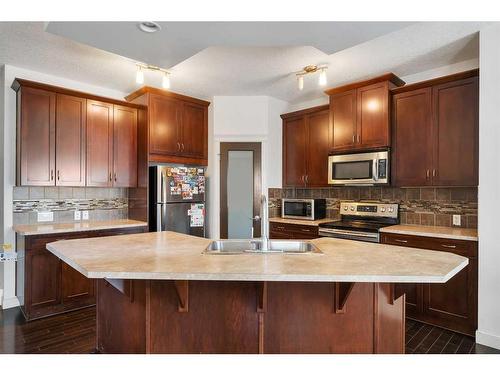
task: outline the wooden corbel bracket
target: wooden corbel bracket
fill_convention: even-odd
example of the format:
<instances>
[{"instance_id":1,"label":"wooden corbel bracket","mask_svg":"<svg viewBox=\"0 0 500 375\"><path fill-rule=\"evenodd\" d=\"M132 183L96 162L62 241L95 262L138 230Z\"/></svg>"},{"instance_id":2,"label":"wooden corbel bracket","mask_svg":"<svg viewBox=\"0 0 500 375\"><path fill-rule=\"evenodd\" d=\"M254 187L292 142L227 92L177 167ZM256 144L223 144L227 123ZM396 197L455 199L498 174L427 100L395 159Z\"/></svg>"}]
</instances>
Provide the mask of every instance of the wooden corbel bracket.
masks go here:
<instances>
[{"instance_id":1,"label":"wooden corbel bracket","mask_svg":"<svg viewBox=\"0 0 500 375\"><path fill-rule=\"evenodd\" d=\"M178 298L178 312L188 312L189 306L189 288L188 281L186 280L176 280L175 279L174 284Z\"/></svg>"},{"instance_id":2,"label":"wooden corbel bracket","mask_svg":"<svg viewBox=\"0 0 500 375\"><path fill-rule=\"evenodd\" d=\"M134 301L133 282L133 280L119 279L105 279L105 285L107 286L111 286L113 287L121 293L128 297L129 297L131 303L135 302Z\"/></svg>"},{"instance_id":3,"label":"wooden corbel bracket","mask_svg":"<svg viewBox=\"0 0 500 375\"><path fill-rule=\"evenodd\" d=\"M390 292L389 297L389 302L392 306L394 303L394 302L404 295L404 292L399 288L395 288L395 284L393 283L391 283L389 288Z\"/></svg>"},{"instance_id":4,"label":"wooden corbel bracket","mask_svg":"<svg viewBox=\"0 0 500 375\"><path fill-rule=\"evenodd\" d=\"M338 282L334 284L334 313L338 314L339 313L346 313L345 307L346 303L353 288L355 284L354 282Z\"/></svg>"},{"instance_id":5,"label":"wooden corbel bracket","mask_svg":"<svg viewBox=\"0 0 500 375\"><path fill-rule=\"evenodd\" d=\"M262 313L266 312L267 306L267 283L268 282L265 281L261 282L257 282L256 289L257 287L257 312L261 312Z\"/></svg>"}]
</instances>

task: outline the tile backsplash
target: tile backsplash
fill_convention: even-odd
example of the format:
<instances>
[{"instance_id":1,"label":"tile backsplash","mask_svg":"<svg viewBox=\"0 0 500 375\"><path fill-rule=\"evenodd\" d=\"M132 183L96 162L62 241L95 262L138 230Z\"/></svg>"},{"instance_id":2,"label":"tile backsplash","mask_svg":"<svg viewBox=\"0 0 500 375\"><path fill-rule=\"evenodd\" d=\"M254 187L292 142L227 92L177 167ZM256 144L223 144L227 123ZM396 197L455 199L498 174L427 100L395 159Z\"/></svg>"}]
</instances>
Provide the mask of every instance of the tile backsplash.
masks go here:
<instances>
[{"instance_id":1,"label":"tile backsplash","mask_svg":"<svg viewBox=\"0 0 500 375\"><path fill-rule=\"evenodd\" d=\"M400 218L401 224L408 224L452 227L452 215L461 215L461 227L477 228L478 193L477 188L433 188L429 187L415 188L371 187L332 187L330 188L288 188L284 189L274 188L269 188L269 217L276 217L281 215L281 198L325 198L327 202L327 217L334 219L339 219L339 207L341 201L373 202L398 203L400 208Z\"/></svg>"},{"instance_id":2,"label":"tile backsplash","mask_svg":"<svg viewBox=\"0 0 500 375\"><path fill-rule=\"evenodd\" d=\"M51 187L13 187L13 219L14 225L19 224L37 224L37 213L51 211L54 213L54 223L74 222L74 210L89 210L89 220L98 221L120 219L126 219L128 216L128 188L91 188Z\"/></svg>"}]
</instances>

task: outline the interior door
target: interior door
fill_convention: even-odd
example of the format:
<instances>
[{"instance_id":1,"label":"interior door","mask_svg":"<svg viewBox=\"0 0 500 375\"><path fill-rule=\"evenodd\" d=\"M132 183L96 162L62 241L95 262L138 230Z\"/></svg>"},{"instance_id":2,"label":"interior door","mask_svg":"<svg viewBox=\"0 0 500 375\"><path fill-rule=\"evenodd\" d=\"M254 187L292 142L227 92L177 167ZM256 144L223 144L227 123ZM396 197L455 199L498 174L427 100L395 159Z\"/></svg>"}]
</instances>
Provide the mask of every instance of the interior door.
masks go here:
<instances>
[{"instance_id":1,"label":"interior door","mask_svg":"<svg viewBox=\"0 0 500 375\"><path fill-rule=\"evenodd\" d=\"M435 142L433 179L434 185L445 186L478 186L478 134L479 119L478 108L479 104L478 83L478 76L466 79L440 85L433 87L434 131L433 138Z\"/></svg>"},{"instance_id":2,"label":"interior door","mask_svg":"<svg viewBox=\"0 0 500 375\"><path fill-rule=\"evenodd\" d=\"M150 132L149 137L150 153L157 154L176 155L181 152L180 114L180 110L181 103L174 99L159 95L151 94L150 100L149 111L150 122L149 126Z\"/></svg>"},{"instance_id":3,"label":"interior door","mask_svg":"<svg viewBox=\"0 0 500 375\"><path fill-rule=\"evenodd\" d=\"M21 102L20 111L20 128L18 136L20 145L18 152L20 155L20 181L21 185L39 186L50 186L55 184L55 116L56 94L48 91L26 87L23 87L19 93Z\"/></svg>"},{"instance_id":4,"label":"interior door","mask_svg":"<svg viewBox=\"0 0 500 375\"><path fill-rule=\"evenodd\" d=\"M393 99L393 175L394 186L423 186L431 184L432 156L433 145L432 128L431 88L425 88L395 95Z\"/></svg>"},{"instance_id":5,"label":"interior door","mask_svg":"<svg viewBox=\"0 0 500 375\"><path fill-rule=\"evenodd\" d=\"M307 186L315 187L328 186L328 164L329 142L329 111L327 110L308 115L306 119L307 123L308 138L307 149L307 159L306 157L307 167L306 180Z\"/></svg>"},{"instance_id":6,"label":"interior door","mask_svg":"<svg viewBox=\"0 0 500 375\"><path fill-rule=\"evenodd\" d=\"M304 116L289 118L283 120L283 186L305 186L305 177L307 173L307 164L306 160L307 156L307 130L305 118Z\"/></svg>"},{"instance_id":7,"label":"interior door","mask_svg":"<svg viewBox=\"0 0 500 375\"><path fill-rule=\"evenodd\" d=\"M356 89L333 95L330 96L330 110L332 118L332 128L333 130L331 142L331 146L332 150L337 151L347 150L354 147L356 134L356 118L357 114L356 109Z\"/></svg>"},{"instance_id":8,"label":"interior door","mask_svg":"<svg viewBox=\"0 0 500 375\"><path fill-rule=\"evenodd\" d=\"M86 99L67 95L57 94L56 117L56 185L61 186L85 186L85 153L86 119Z\"/></svg>"},{"instance_id":9,"label":"interior door","mask_svg":"<svg viewBox=\"0 0 500 375\"><path fill-rule=\"evenodd\" d=\"M357 147L366 148L371 148L389 146L390 142L389 137L388 87L386 82L362 87L357 90L357 126L356 137Z\"/></svg>"},{"instance_id":10,"label":"interior door","mask_svg":"<svg viewBox=\"0 0 500 375\"><path fill-rule=\"evenodd\" d=\"M207 136L207 112L206 107L192 103L182 103L182 119L181 124L182 132L181 151L184 156L199 158L206 158L207 146L206 142Z\"/></svg>"},{"instance_id":11,"label":"interior door","mask_svg":"<svg viewBox=\"0 0 500 375\"><path fill-rule=\"evenodd\" d=\"M113 148L113 104L97 101L87 100L87 151L86 155L87 171L87 186L105 187L112 186Z\"/></svg>"},{"instance_id":12,"label":"interior door","mask_svg":"<svg viewBox=\"0 0 500 375\"><path fill-rule=\"evenodd\" d=\"M220 238L256 238L261 236L261 229L262 221L260 217L262 192L261 183L261 143L239 143L220 143L221 157L220 167L221 172L220 191Z\"/></svg>"},{"instance_id":13,"label":"interior door","mask_svg":"<svg viewBox=\"0 0 500 375\"><path fill-rule=\"evenodd\" d=\"M114 112L113 117L114 121L113 128L113 186L118 187L133 187L137 186L137 109L122 106L114 105Z\"/></svg>"}]
</instances>

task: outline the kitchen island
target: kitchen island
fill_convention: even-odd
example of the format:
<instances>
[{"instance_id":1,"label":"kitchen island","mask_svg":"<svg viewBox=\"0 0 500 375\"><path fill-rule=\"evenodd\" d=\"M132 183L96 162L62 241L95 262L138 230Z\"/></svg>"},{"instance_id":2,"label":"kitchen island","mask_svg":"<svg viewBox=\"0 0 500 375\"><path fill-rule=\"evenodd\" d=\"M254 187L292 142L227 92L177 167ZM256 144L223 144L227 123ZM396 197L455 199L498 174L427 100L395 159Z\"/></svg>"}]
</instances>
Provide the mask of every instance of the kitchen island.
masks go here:
<instances>
[{"instance_id":1,"label":"kitchen island","mask_svg":"<svg viewBox=\"0 0 500 375\"><path fill-rule=\"evenodd\" d=\"M47 245L48 250L87 277L97 279L97 351L104 353L404 353L404 297L396 294L393 282L444 283L468 264L468 259L455 254L323 237L312 242L322 253L211 255L202 253L211 240L170 232L155 232L102 238L93 238L53 242Z\"/></svg>"}]
</instances>

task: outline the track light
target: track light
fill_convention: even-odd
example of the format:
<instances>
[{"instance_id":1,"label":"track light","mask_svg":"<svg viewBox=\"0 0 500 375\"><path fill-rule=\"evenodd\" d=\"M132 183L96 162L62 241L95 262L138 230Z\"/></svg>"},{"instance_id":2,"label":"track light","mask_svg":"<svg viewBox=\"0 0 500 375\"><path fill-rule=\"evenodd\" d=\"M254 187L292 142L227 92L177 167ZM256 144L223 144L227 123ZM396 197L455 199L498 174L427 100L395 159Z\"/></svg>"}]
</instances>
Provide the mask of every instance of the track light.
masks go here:
<instances>
[{"instance_id":1,"label":"track light","mask_svg":"<svg viewBox=\"0 0 500 375\"><path fill-rule=\"evenodd\" d=\"M324 69L322 69L319 76L318 84L321 86L326 86L327 82L326 70Z\"/></svg>"},{"instance_id":2,"label":"track light","mask_svg":"<svg viewBox=\"0 0 500 375\"><path fill-rule=\"evenodd\" d=\"M298 88L299 90L303 90L304 86L304 80L302 75L300 76L298 76L297 80Z\"/></svg>"},{"instance_id":3,"label":"track light","mask_svg":"<svg viewBox=\"0 0 500 375\"><path fill-rule=\"evenodd\" d=\"M298 90L303 90L304 86L304 76L309 74L313 74L319 71L320 72L318 82L319 86L325 86L327 83L327 79L326 72L327 66L323 66L309 65L305 67L304 67L301 71L295 72L297 79Z\"/></svg>"},{"instance_id":4,"label":"track light","mask_svg":"<svg viewBox=\"0 0 500 375\"><path fill-rule=\"evenodd\" d=\"M138 67L136 74L136 83L139 84L143 84L144 82L144 74L141 66L139 64Z\"/></svg>"},{"instance_id":5,"label":"track light","mask_svg":"<svg viewBox=\"0 0 500 375\"><path fill-rule=\"evenodd\" d=\"M170 82L169 73L165 72L163 72L162 85L163 88L165 89L169 89L170 87Z\"/></svg>"}]
</instances>

